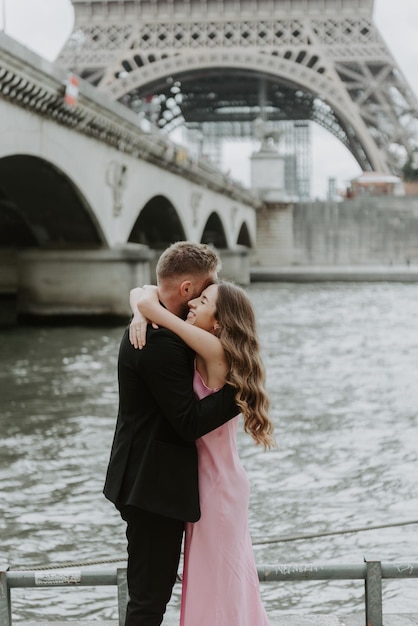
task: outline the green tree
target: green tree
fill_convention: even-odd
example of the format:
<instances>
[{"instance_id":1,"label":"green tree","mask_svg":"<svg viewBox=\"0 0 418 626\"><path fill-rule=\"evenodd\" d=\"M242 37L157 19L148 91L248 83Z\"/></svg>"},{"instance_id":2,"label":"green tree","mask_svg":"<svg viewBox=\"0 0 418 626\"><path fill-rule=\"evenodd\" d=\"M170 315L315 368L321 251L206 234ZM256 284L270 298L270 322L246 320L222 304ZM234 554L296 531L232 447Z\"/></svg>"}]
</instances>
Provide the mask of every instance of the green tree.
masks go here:
<instances>
[{"instance_id":1,"label":"green tree","mask_svg":"<svg viewBox=\"0 0 418 626\"><path fill-rule=\"evenodd\" d=\"M418 151L416 151L409 156L407 161L402 169L403 177L406 182L414 181L418 181Z\"/></svg>"}]
</instances>

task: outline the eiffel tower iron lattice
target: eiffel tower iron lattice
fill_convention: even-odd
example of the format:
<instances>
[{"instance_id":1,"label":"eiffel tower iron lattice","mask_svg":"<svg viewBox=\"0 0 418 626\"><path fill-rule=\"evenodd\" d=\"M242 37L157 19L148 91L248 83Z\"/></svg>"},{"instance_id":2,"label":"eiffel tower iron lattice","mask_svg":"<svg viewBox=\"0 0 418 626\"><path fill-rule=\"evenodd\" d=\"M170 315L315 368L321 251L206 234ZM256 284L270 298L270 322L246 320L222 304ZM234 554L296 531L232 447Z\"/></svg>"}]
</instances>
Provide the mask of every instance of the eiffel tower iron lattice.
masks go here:
<instances>
[{"instance_id":1,"label":"eiffel tower iron lattice","mask_svg":"<svg viewBox=\"0 0 418 626\"><path fill-rule=\"evenodd\" d=\"M271 126L287 120L317 122L339 139L351 152L363 170L398 173L408 157L418 148L418 101L373 22L374 0L72 0L75 11L75 31L60 55L60 61L116 100L152 118L159 127L168 131L181 123L190 128L216 127L215 133L221 136L252 135L254 120L261 117Z\"/></svg>"}]
</instances>

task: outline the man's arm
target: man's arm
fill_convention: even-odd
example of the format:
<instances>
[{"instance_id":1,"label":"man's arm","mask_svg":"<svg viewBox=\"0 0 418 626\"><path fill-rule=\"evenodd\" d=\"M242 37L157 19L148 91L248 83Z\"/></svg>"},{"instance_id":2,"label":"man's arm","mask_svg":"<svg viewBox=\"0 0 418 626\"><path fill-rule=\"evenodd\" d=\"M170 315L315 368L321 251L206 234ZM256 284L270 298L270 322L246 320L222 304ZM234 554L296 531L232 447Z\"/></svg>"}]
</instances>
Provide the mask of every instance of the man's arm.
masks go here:
<instances>
[{"instance_id":1,"label":"man's arm","mask_svg":"<svg viewBox=\"0 0 418 626\"><path fill-rule=\"evenodd\" d=\"M235 391L230 385L226 385L220 390L199 401L196 397L193 388L193 371L189 348L184 343L181 339L166 329L159 329L149 331L146 345L138 355L142 361L141 366L148 385L165 417L180 436L185 440L192 441L215 429L236 415L240 412L235 402Z\"/></svg>"}]
</instances>

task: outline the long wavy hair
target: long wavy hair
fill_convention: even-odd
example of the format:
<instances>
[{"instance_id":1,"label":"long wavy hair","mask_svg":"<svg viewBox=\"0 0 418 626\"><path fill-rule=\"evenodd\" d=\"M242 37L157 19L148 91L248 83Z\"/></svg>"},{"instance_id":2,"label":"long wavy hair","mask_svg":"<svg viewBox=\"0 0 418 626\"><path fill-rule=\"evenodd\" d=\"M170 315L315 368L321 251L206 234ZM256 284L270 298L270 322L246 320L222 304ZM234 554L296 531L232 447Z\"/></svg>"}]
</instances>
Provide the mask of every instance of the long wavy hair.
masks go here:
<instances>
[{"instance_id":1,"label":"long wavy hair","mask_svg":"<svg viewBox=\"0 0 418 626\"><path fill-rule=\"evenodd\" d=\"M265 371L260 355L259 341L257 336L255 315L251 302L243 289L229 282L219 281L215 317L219 325L218 336L224 349L228 366L227 382L237 389L236 400L244 419L244 429L246 433L250 434L256 443L261 445L266 449L275 447L276 443L273 434L273 425L268 415L269 399L265 389Z\"/></svg>"}]
</instances>

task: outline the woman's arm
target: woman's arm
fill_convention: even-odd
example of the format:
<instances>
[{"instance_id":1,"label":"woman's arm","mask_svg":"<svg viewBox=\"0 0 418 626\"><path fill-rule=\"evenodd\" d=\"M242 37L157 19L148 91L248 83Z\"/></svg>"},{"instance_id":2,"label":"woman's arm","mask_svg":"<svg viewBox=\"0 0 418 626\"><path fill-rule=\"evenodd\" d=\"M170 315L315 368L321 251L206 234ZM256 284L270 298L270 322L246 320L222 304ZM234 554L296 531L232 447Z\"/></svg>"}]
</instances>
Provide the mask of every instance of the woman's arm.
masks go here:
<instances>
[{"instance_id":1,"label":"woman's arm","mask_svg":"<svg viewBox=\"0 0 418 626\"><path fill-rule=\"evenodd\" d=\"M176 334L206 362L212 366L216 363L217 366L225 364L224 350L219 339L207 331L192 325L170 312L161 305L158 298L158 289L154 286L146 286L145 288L132 290L130 298L131 306L135 303L142 315L153 322L170 330Z\"/></svg>"}]
</instances>

